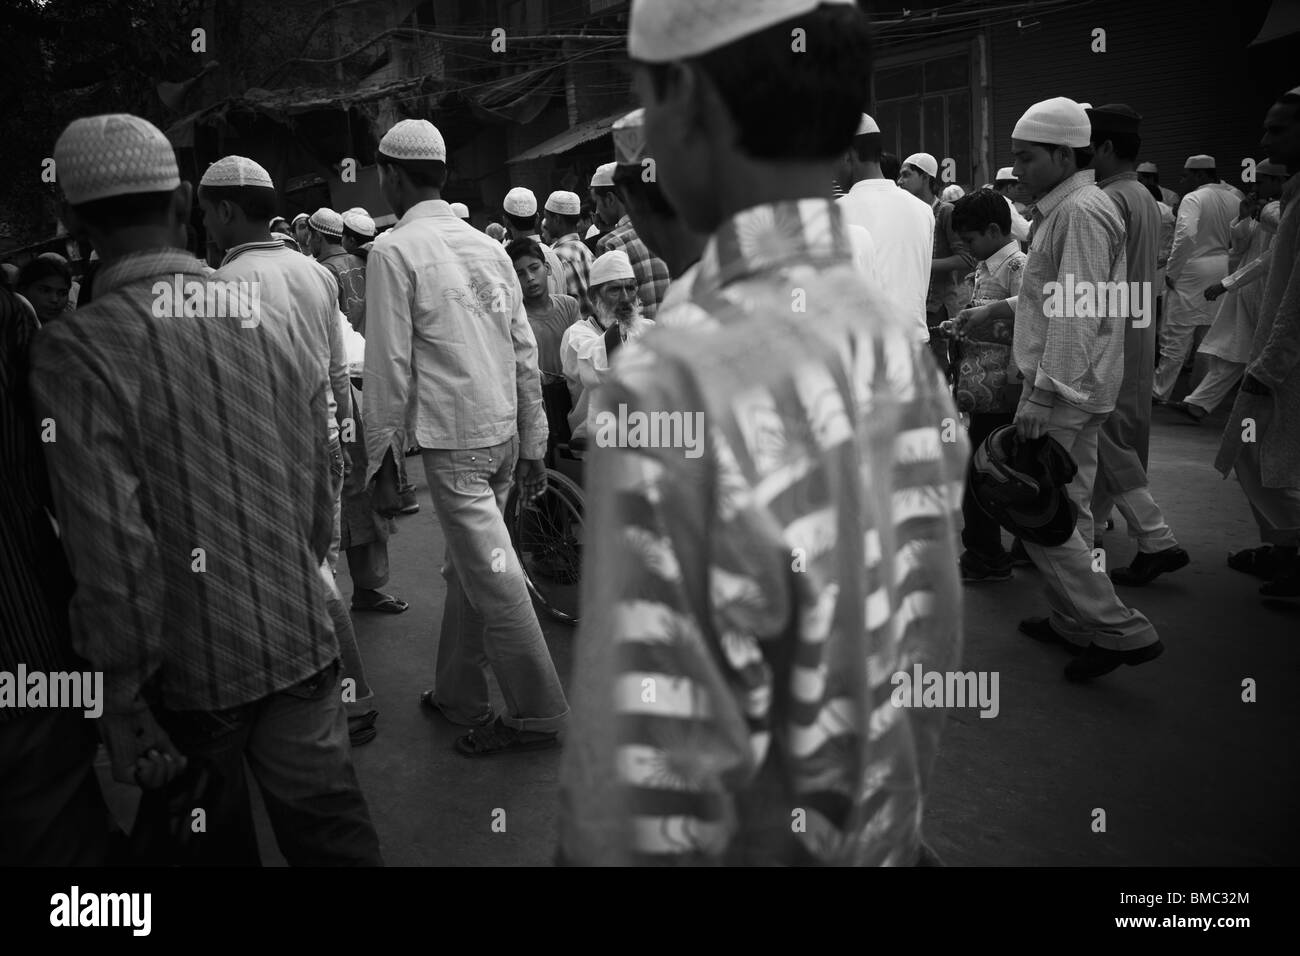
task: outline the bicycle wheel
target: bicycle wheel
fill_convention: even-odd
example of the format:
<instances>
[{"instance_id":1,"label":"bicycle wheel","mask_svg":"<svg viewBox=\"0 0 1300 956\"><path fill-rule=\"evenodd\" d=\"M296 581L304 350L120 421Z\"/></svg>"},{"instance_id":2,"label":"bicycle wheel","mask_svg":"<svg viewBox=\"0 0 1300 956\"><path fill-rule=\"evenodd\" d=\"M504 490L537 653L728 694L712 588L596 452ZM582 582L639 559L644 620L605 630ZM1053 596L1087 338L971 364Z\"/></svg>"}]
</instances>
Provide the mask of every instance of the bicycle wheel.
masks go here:
<instances>
[{"instance_id":1,"label":"bicycle wheel","mask_svg":"<svg viewBox=\"0 0 1300 956\"><path fill-rule=\"evenodd\" d=\"M513 546L534 602L555 619L568 623L576 623L579 615L579 595L583 518L583 497L581 489L565 475L547 468L548 490L535 502L525 503L520 499L517 486L512 487L506 503L507 524Z\"/></svg>"}]
</instances>

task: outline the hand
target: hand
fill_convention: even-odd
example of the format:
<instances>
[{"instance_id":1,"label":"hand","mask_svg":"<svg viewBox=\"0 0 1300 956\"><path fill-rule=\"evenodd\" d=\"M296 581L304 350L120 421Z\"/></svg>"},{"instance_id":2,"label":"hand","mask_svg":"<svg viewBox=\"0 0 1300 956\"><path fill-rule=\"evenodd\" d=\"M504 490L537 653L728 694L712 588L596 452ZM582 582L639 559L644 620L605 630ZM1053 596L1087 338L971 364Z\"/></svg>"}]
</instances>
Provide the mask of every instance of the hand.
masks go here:
<instances>
[{"instance_id":1,"label":"hand","mask_svg":"<svg viewBox=\"0 0 1300 956\"><path fill-rule=\"evenodd\" d=\"M400 512L401 500L398 488L397 467L390 448L382 464L373 481L372 500L374 510L383 517L392 518Z\"/></svg>"},{"instance_id":2,"label":"hand","mask_svg":"<svg viewBox=\"0 0 1300 956\"><path fill-rule=\"evenodd\" d=\"M138 785L144 789L157 789L181 774L187 765L187 759L173 744L167 734L157 723L151 711L146 708L127 714L105 714L100 719L100 731L109 753L113 778L121 783Z\"/></svg>"},{"instance_id":3,"label":"hand","mask_svg":"<svg viewBox=\"0 0 1300 956\"><path fill-rule=\"evenodd\" d=\"M1213 284L1204 290L1204 296L1207 301L1214 301L1227 291L1221 281Z\"/></svg>"},{"instance_id":4,"label":"hand","mask_svg":"<svg viewBox=\"0 0 1300 956\"><path fill-rule=\"evenodd\" d=\"M1025 400L1021 405L1014 419L1018 437L1023 440L1034 440L1047 433L1047 428L1051 415L1051 408Z\"/></svg>"},{"instance_id":5,"label":"hand","mask_svg":"<svg viewBox=\"0 0 1300 956\"><path fill-rule=\"evenodd\" d=\"M955 320L951 319L942 321L935 329L941 336L951 338L958 339L962 337L956 326Z\"/></svg>"},{"instance_id":6,"label":"hand","mask_svg":"<svg viewBox=\"0 0 1300 956\"><path fill-rule=\"evenodd\" d=\"M516 471L516 479L521 496L527 501L533 501L540 497L547 489L547 477L545 465L541 459L528 459L520 458Z\"/></svg>"}]
</instances>

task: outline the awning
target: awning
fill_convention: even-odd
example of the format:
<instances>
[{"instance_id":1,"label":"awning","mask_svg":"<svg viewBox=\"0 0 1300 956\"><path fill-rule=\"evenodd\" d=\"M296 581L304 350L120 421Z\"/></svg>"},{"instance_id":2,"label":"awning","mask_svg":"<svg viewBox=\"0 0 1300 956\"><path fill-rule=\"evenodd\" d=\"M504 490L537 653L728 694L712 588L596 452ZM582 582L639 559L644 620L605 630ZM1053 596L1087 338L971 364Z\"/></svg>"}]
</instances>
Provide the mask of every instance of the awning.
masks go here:
<instances>
[{"instance_id":1,"label":"awning","mask_svg":"<svg viewBox=\"0 0 1300 956\"><path fill-rule=\"evenodd\" d=\"M609 133L613 124L630 110L624 109L606 116L581 123L509 159L507 164L512 164L540 158L565 152L579 145Z\"/></svg>"}]
</instances>

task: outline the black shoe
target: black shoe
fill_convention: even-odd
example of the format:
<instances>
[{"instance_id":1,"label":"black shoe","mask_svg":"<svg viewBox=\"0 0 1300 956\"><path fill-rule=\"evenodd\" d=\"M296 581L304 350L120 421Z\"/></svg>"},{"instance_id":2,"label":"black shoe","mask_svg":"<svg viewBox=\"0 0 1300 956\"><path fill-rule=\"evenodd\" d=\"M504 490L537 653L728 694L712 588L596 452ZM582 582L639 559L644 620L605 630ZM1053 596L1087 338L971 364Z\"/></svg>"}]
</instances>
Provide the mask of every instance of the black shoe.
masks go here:
<instances>
[{"instance_id":1,"label":"black shoe","mask_svg":"<svg viewBox=\"0 0 1300 956\"><path fill-rule=\"evenodd\" d=\"M1296 559L1297 549L1270 545L1264 545L1259 547L1241 550L1229 555L1227 563L1230 568L1265 580L1270 581L1290 563Z\"/></svg>"},{"instance_id":2,"label":"black shoe","mask_svg":"<svg viewBox=\"0 0 1300 956\"><path fill-rule=\"evenodd\" d=\"M1086 681L1105 674L1124 664L1135 666L1153 660L1161 655L1164 649L1162 642L1158 640L1151 645L1128 651L1120 651L1102 648L1094 643L1090 644L1075 660L1066 665L1064 673L1068 680L1079 682Z\"/></svg>"},{"instance_id":3,"label":"black shoe","mask_svg":"<svg viewBox=\"0 0 1300 956\"><path fill-rule=\"evenodd\" d=\"M1018 624L1018 630L1022 633L1041 643L1063 646L1070 654L1083 654L1084 648L1068 640L1053 628L1050 623L1050 619L1046 617L1037 617L1023 620Z\"/></svg>"},{"instance_id":4,"label":"black shoe","mask_svg":"<svg viewBox=\"0 0 1300 956\"><path fill-rule=\"evenodd\" d=\"M963 583L997 582L1010 580L1012 576L1012 564L1009 555L1004 554L995 559L990 559L970 550L965 550L959 558L959 566Z\"/></svg>"},{"instance_id":5,"label":"black shoe","mask_svg":"<svg viewBox=\"0 0 1300 956\"><path fill-rule=\"evenodd\" d=\"M1012 567L1033 567L1033 562L1027 553L1021 540L1018 537L1014 542L1009 554Z\"/></svg>"},{"instance_id":6,"label":"black shoe","mask_svg":"<svg viewBox=\"0 0 1300 956\"><path fill-rule=\"evenodd\" d=\"M1208 416L1208 412L1198 406L1190 404L1184 401L1174 402L1171 407L1185 416L1195 424L1199 424Z\"/></svg>"},{"instance_id":7,"label":"black shoe","mask_svg":"<svg viewBox=\"0 0 1300 956\"><path fill-rule=\"evenodd\" d=\"M1110 576L1114 584L1125 586L1144 586L1160 574L1175 571L1186 566L1191 560L1186 551L1179 547L1170 547L1154 553L1138 552L1128 568L1118 568L1111 571Z\"/></svg>"}]
</instances>

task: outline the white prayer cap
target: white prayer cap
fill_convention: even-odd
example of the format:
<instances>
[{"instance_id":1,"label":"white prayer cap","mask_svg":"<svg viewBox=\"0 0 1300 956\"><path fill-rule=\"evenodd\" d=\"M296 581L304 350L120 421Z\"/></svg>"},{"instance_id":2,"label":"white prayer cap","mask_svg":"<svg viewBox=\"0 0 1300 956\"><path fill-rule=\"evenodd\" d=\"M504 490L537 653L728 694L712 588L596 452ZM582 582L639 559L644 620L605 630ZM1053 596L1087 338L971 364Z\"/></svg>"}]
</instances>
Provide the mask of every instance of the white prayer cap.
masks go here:
<instances>
[{"instance_id":1,"label":"white prayer cap","mask_svg":"<svg viewBox=\"0 0 1300 956\"><path fill-rule=\"evenodd\" d=\"M1091 142L1091 121L1082 105L1065 97L1056 97L1033 104L1016 123L1012 132L1012 138L1023 141L1075 148L1087 148Z\"/></svg>"},{"instance_id":2,"label":"white prayer cap","mask_svg":"<svg viewBox=\"0 0 1300 956\"><path fill-rule=\"evenodd\" d=\"M650 63L659 63L692 58L724 46L792 18L809 13L823 3L853 5L854 0L710 0L706 3L699 0L632 0L628 33L628 54L632 59Z\"/></svg>"},{"instance_id":3,"label":"white prayer cap","mask_svg":"<svg viewBox=\"0 0 1300 956\"><path fill-rule=\"evenodd\" d=\"M342 214L342 224L349 230L361 236L372 238L376 235L376 227L373 219L364 213L350 210Z\"/></svg>"},{"instance_id":4,"label":"white prayer cap","mask_svg":"<svg viewBox=\"0 0 1300 956\"><path fill-rule=\"evenodd\" d=\"M644 127L644 108L628 113L613 124L612 133L617 165L640 165L645 156L646 141Z\"/></svg>"},{"instance_id":5,"label":"white prayer cap","mask_svg":"<svg viewBox=\"0 0 1300 956\"><path fill-rule=\"evenodd\" d=\"M370 215L367 210L363 207L352 207L349 209L344 211L344 214L351 212L352 213L358 213L365 216L369 216Z\"/></svg>"},{"instance_id":6,"label":"white prayer cap","mask_svg":"<svg viewBox=\"0 0 1300 956\"><path fill-rule=\"evenodd\" d=\"M1184 170L1201 169L1214 169L1216 166L1214 157L1206 154L1199 154L1188 157L1184 165Z\"/></svg>"},{"instance_id":7,"label":"white prayer cap","mask_svg":"<svg viewBox=\"0 0 1300 956\"><path fill-rule=\"evenodd\" d=\"M274 229L277 223L283 223L287 228L289 225L288 221L284 217L276 215L269 222L269 228Z\"/></svg>"},{"instance_id":8,"label":"white prayer cap","mask_svg":"<svg viewBox=\"0 0 1300 956\"><path fill-rule=\"evenodd\" d=\"M1283 177L1288 177L1288 169L1286 165L1274 162L1270 160L1266 160L1257 164L1256 169L1256 174Z\"/></svg>"},{"instance_id":9,"label":"white prayer cap","mask_svg":"<svg viewBox=\"0 0 1300 956\"><path fill-rule=\"evenodd\" d=\"M120 195L169 191L180 185L180 178L174 152L165 135L147 120L130 114L105 114L73 120L60 135L55 145L54 156L58 179L68 203L75 205Z\"/></svg>"},{"instance_id":10,"label":"white prayer cap","mask_svg":"<svg viewBox=\"0 0 1300 956\"><path fill-rule=\"evenodd\" d=\"M292 225L296 227L299 222L309 220L309 215L306 213L299 213L294 217L292 221Z\"/></svg>"},{"instance_id":11,"label":"white prayer cap","mask_svg":"<svg viewBox=\"0 0 1300 956\"><path fill-rule=\"evenodd\" d=\"M1148 162L1143 162L1138 165L1135 172L1142 173L1158 174L1158 169L1155 163Z\"/></svg>"},{"instance_id":12,"label":"white prayer cap","mask_svg":"<svg viewBox=\"0 0 1300 956\"><path fill-rule=\"evenodd\" d=\"M468 208L465 204L457 202L450 204L452 213L458 218L468 220L470 215Z\"/></svg>"},{"instance_id":13,"label":"white prayer cap","mask_svg":"<svg viewBox=\"0 0 1300 956\"><path fill-rule=\"evenodd\" d=\"M544 208L548 211L567 216L578 216L581 211L581 201L575 192L561 190L552 192L545 204Z\"/></svg>"},{"instance_id":14,"label":"white prayer cap","mask_svg":"<svg viewBox=\"0 0 1300 956\"><path fill-rule=\"evenodd\" d=\"M855 136L882 132L872 116L868 114L863 113L858 127L854 135Z\"/></svg>"},{"instance_id":15,"label":"white prayer cap","mask_svg":"<svg viewBox=\"0 0 1300 956\"><path fill-rule=\"evenodd\" d=\"M964 191L960 185L952 184L942 190L940 197L941 201L951 203L961 198L965 195Z\"/></svg>"},{"instance_id":16,"label":"white prayer cap","mask_svg":"<svg viewBox=\"0 0 1300 956\"><path fill-rule=\"evenodd\" d=\"M597 167L589 184L591 188L600 187L611 187L615 185L614 179L617 163L608 163Z\"/></svg>"},{"instance_id":17,"label":"white prayer cap","mask_svg":"<svg viewBox=\"0 0 1300 956\"><path fill-rule=\"evenodd\" d=\"M505 227L498 223L492 222L487 225L484 231L486 235L499 241L504 241L507 234Z\"/></svg>"},{"instance_id":18,"label":"white prayer cap","mask_svg":"<svg viewBox=\"0 0 1300 956\"><path fill-rule=\"evenodd\" d=\"M309 218L309 225L320 233L333 238L341 238L344 223L340 214L326 207L322 207L314 212Z\"/></svg>"},{"instance_id":19,"label":"white prayer cap","mask_svg":"<svg viewBox=\"0 0 1300 956\"><path fill-rule=\"evenodd\" d=\"M903 162L904 165L911 165L921 170L931 177L937 177L938 173L938 163L933 155L926 153L916 153L907 157Z\"/></svg>"},{"instance_id":20,"label":"white prayer cap","mask_svg":"<svg viewBox=\"0 0 1300 956\"><path fill-rule=\"evenodd\" d=\"M1092 109L1092 103L1082 102L1078 105L1086 111L1087 110Z\"/></svg>"},{"instance_id":21,"label":"white prayer cap","mask_svg":"<svg viewBox=\"0 0 1300 956\"><path fill-rule=\"evenodd\" d=\"M1003 167L998 169L995 178L995 182L1019 182L1013 171L1013 167Z\"/></svg>"},{"instance_id":22,"label":"white prayer cap","mask_svg":"<svg viewBox=\"0 0 1300 956\"><path fill-rule=\"evenodd\" d=\"M379 145L379 152L392 159L416 161L446 161L446 147L442 135L434 125L426 120L408 119L396 123L382 138Z\"/></svg>"},{"instance_id":23,"label":"white prayer cap","mask_svg":"<svg viewBox=\"0 0 1300 956\"><path fill-rule=\"evenodd\" d=\"M636 279L628 255L621 250L613 250L604 253L594 260L591 265L589 275L589 286L593 288L607 282Z\"/></svg>"},{"instance_id":24,"label":"white prayer cap","mask_svg":"<svg viewBox=\"0 0 1300 956\"><path fill-rule=\"evenodd\" d=\"M537 203L536 198L532 191L524 187L514 187L507 194L503 202L503 208L506 213L516 216L526 218L536 215L537 211Z\"/></svg>"},{"instance_id":25,"label":"white prayer cap","mask_svg":"<svg viewBox=\"0 0 1300 956\"><path fill-rule=\"evenodd\" d=\"M275 189L269 173L260 165L247 157L232 155L222 158L211 164L202 176L199 185L205 187L237 187L248 186Z\"/></svg>"},{"instance_id":26,"label":"white prayer cap","mask_svg":"<svg viewBox=\"0 0 1300 956\"><path fill-rule=\"evenodd\" d=\"M589 228L585 234L584 239L588 239L594 236L599 234L599 227L593 223Z\"/></svg>"}]
</instances>

